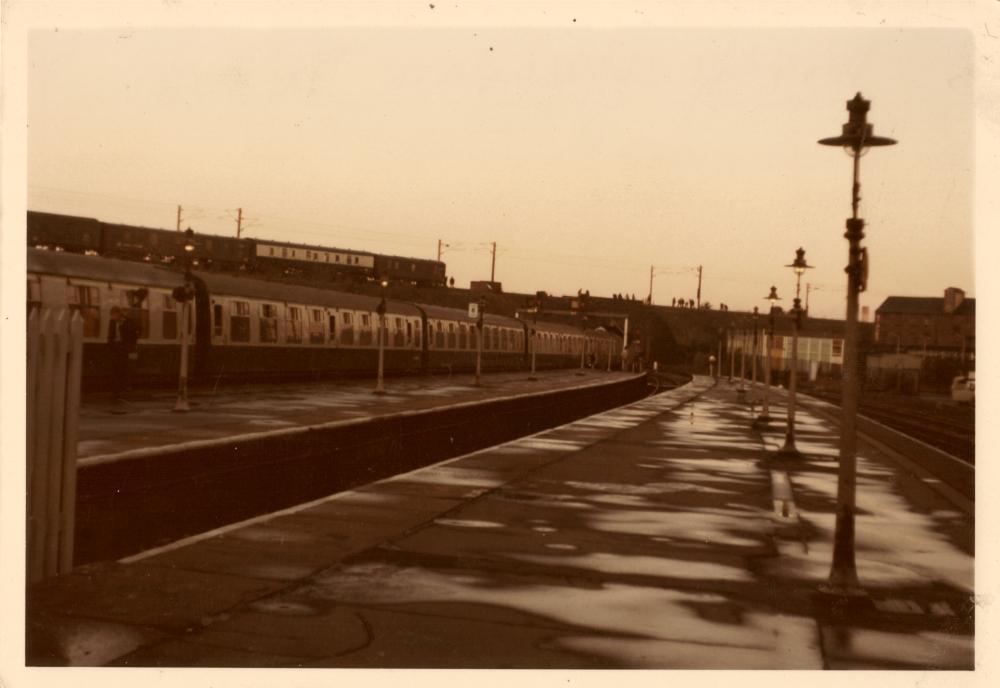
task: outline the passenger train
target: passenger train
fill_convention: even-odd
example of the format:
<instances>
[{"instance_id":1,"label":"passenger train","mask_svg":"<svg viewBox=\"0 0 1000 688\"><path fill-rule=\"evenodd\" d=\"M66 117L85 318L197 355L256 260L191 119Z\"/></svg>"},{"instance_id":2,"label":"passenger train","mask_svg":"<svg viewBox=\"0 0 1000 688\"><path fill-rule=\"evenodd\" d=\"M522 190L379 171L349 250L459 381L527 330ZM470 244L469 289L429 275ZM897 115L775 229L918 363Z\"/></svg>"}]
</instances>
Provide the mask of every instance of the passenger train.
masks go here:
<instances>
[{"instance_id":1,"label":"passenger train","mask_svg":"<svg viewBox=\"0 0 1000 688\"><path fill-rule=\"evenodd\" d=\"M369 252L249 238L240 238L194 233L192 258L207 270L249 273L271 276L284 275L319 281L386 279L428 286L443 286L445 282L445 264L441 261L376 254ZM27 247L46 247L72 253L97 254L105 257L169 264L183 253L184 232L101 222L96 219L41 212L29 211L27 215Z\"/></svg>"},{"instance_id":2,"label":"passenger train","mask_svg":"<svg viewBox=\"0 0 1000 688\"><path fill-rule=\"evenodd\" d=\"M189 314L191 379L207 381L280 380L374 374L377 364L380 298L198 270L190 273L194 296ZM181 270L143 263L29 248L27 263L28 313L43 308L68 308L82 315L84 331L84 389L100 389L109 383L110 363L106 342L111 307L119 306L139 325L138 355L132 363L133 384L167 384L178 379L182 305L174 296L185 281ZM477 344L476 322L463 310L387 299L385 305L385 370L389 375L475 370ZM603 366L620 366L621 338L600 329L585 331L568 325L541 322L530 324L518 319L488 313L484 316L482 368L487 371L524 369L530 366L531 328L535 328L536 368L574 367L592 356Z\"/></svg>"}]
</instances>

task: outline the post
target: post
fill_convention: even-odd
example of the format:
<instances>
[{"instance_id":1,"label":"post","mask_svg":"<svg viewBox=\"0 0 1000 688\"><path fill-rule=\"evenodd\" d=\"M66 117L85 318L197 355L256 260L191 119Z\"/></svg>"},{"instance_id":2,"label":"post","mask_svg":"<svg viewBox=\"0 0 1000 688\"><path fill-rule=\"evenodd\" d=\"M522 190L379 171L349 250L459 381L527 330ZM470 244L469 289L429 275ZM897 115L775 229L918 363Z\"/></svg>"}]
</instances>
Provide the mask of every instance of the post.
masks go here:
<instances>
[{"instance_id":1,"label":"post","mask_svg":"<svg viewBox=\"0 0 1000 688\"><path fill-rule=\"evenodd\" d=\"M718 350L718 355L717 357L718 365L716 377L721 377L721 371L723 363L722 350L722 333L720 329L717 346Z\"/></svg>"},{"instance_id":2,"label":"post","mask_svg":"<svg viewBox=\"0 0 1000 688\"><path fill-rule=\"evenodd\" d=\"M799 454L795 446L796 389L797 381L799 316L801 307L799 298L796 297L793 308L794 313L793 320L793 331L790 366L790 376L788 389L787 410L787 425L784 445L777 454L788 457L797 457Z\"/></svg>"},{"instance_id":3,"label":"post","mask_svg":"<svg viewBox=\"0 0 1000 688\"><path fill-rule=\"evenodd\" d=\"M824 591L842 596L861 596L865 594L858 581L854 553L855 519L858 383L857 376L857 347L858 293L866 288L867 268L866 253L860 242L864 237L864 221L857 216L860 199L859 166L863 151L873 146L895 145L896 140L872 135L873 126L865 121L870 102L863 99L860 92L847 105L849 120L842 128L841 136L818 140L821 145L833 145L851 149L853 156L852 215L847 221L845 237L849 243L847 311L845 324L844 363L841 407L843 412L839 460L837 502L832 566Z\"/></svg>"},{"instance_id":4,"label":"post","mask_svg":"<svg viewBox=\"0 0 1000 688\"><path fill-rule=\"evenodd\" d=\"M188 332L189 318L189 299L185 299L181 304L181 314L180 335L181 339L178 396L173 409L174 412L187 412L191 410L188 399L188 342L189 336ZM189 290L187 278L185 279L185 291Z\"/></svg>"},{"instance_id":5,"label":"post","mask_svg":"<svg viewBox=\"0 0 1000 688\"><path fill-rule=\"evenodd\" d=\"M483 347L484 323L485 297L481 297L479 307L478 317L476 322L477 334L477 353L475 379L475 386L481 386L481 367Z\"/></svg>"},{"instance_id":6,"label":"post","mask_svg":"<svg viewBox=\"0 0 1000 688\"><path fill-rule=\"evenodd\" d=\"M623 329L623 344L621 361L622 369L625 372L627 365L626 356L629 344L629 318L626 316Z\"/></svg>"},{"instance_id":7,"label":"post","mask_svg":"<svg viewBox=\"0 0 1000 688\"><path fill-rule=\"evenodd\" d=\"M194 291L191 286L193 281L191 273L192 255L194 250L193 237L193 231L190 227L185 230L185 241L183 245L184 267L184 284L180 289L174 291L174 298L181 303L181 323L180 332L181 340L178 397L173 408L173 412L186 412L190 411L188 399L188 357L190 314L189 306L194 296Z\"/></svg>"},{"instance_id":8,"label":"post","mask_svg":"<svg viewBox=\"0 0 1000 688\"><path fill-rule=\"evenodd\" d=\"M733 380L733 375L735 367L735 343L731 329L727 334L727 344L729 348L730 357L730 361L728 381L731 384Z\"/></svg>"},{"instance_id":9,"label":"post","mask_svg":"<svg viewBox=\"0 0 1000 688\"><path fill-rule=\"evenodd\" d=\"M651 265L650 268L649 291L648 300L649 305L652 305L653 301L652 297L653 293L653 284L654 270L654 266Z\"/></svg>"},{"instance_id":10,"label":"post","mask_svg":"<svg viewBox=\"0 0 1000 688\"><path fill-rule=\"evenodd\" d=\"M700 308L700 300L702 281L702 267L700 264L698 267L698 284L696 297L697 307Z\"/></svg>"},{"instance_id":11,"label":"post","mask_svg":"<svg viewBox=\"0 0 1000 688\"><path fill-rule=\"evenodd\" d=\"M769 410L769 395L771 376L771 350L773 338L774 326L774 308L772 304L769 316L769 328L765 330L764 339L764 355L763 359L764 367L764 392L761 415L758 418L761 422L766 423L770 421Z\"/></svg>"},{"instance_id":12,"label":"post","mask_svg":"<svg viewBox=\"0 0 1000 688\"><path fill-rule=\"evenodd\" d=\"M490 282L493 283L495 280L495 270L496 248L496 242L492 242L492 249L491 272L491 278Z\"/></svg>"},{"instance_id":13,"label":"post","mask_svg":"<svg viewBox=\"0 0 1000 688\"><path fill-rule=\"evenodd\" d=\"M757 307L754 307L753 320L752 358L751 391L751 407L755 402L756 398L757 374L758 340L758 316Z\"/></svg>"},{"instance_id":14,"label":"post","mask_svg":"<svg viewBox=\"0 0 1000 688\"><path fill-rule=\"evenodd\" d=\"M379 317L378 339L379 337L378 350L377 384L372 393L381 395L386 393L384 386L384 349L386 337L386 319L387 305L385 291L388 285L387 281L383 280L381 283L381 299L376 310Z\"/></svg>"},{"instance_id":15,"label":"post","mask_svg":"<svg viewBox=\"0 0 1000 688\"><path fill-rule=\"evenodd\" d=\"M241 238L242 220L242 208L238 208L237 227L236 238Z\"/></svg>"}]
</instances>

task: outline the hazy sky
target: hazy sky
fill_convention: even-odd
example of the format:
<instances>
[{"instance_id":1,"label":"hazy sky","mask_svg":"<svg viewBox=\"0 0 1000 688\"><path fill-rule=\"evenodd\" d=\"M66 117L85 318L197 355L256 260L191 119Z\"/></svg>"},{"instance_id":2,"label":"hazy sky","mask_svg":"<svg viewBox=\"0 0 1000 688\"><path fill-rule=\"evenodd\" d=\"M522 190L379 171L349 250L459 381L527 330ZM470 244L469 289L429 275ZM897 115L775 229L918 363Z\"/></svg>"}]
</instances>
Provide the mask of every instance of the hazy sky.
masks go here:
<instances>
[{"instance_id":1,"label":"hazy sky","mask_svg":"<svg viewBox=\"0 0 1000 688\"><path fill-rule=\"evenodd\" d=\"M443 257L458 285L490 277L489 242L498 242L496 277L508 290L648 294L650 265L655 265L654 302L695 297L697 265L705 266L701 299L740 310L759 305L773 283L786 300L794 296L794 276L785 266L801 244L815 268L803 279L816 287L809 300L814 315L843 318L846 253L843 222L850 214L850 157L815 140L838 134L847 116L844 103L858 91L873 102L869 117L877 134L898 138L899 145L871 151L862 161L862 208L871 262L870 286L861 303L874 309L890 294L939 296L948 285L974 292L971 198L973 154L973 45L971 33L958 29L587 28L567 20L566 26L411 28L38 30L28 39L28 208L159 227L174 227L177 203L185 207L183 224L201 232L234 235L236 208L243 207L247 236L434 258L439 238L450 244Z\"/></svg>"}]
</instances>

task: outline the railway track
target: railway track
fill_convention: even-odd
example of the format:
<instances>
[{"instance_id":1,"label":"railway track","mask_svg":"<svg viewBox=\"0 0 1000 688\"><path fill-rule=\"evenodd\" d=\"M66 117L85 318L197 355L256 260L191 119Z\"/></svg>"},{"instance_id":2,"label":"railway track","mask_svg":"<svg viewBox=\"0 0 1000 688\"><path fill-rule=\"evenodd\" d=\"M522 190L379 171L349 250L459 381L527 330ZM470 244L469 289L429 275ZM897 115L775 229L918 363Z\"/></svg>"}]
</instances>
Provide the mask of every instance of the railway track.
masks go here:
<instances>
[{"instance_id":1,"label":"railway track","mask_svg":"<svg viewBox=\"0 0 1000 688\"><path fill-rule=\"evenodd\" d=\"M934 403L907 397L875 398L862 398L859 403L860 414L948 453L971 464L975 464L975 434L974 409ZM808 395L839 405L841 394L831 391L809 391Z\"/></svg>"}]
</instances>

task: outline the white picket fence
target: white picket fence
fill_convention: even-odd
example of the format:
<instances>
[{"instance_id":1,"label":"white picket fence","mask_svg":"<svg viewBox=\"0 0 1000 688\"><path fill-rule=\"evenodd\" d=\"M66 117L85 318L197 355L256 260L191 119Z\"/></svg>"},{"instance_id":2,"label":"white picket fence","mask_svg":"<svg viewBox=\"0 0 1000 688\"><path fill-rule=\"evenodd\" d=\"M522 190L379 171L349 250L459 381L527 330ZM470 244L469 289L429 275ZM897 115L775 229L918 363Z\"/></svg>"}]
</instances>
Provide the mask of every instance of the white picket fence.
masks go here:
<instances>
[{"instance_id":1,"label":"white picket fence","mask_svg":"<svg viewBox=\"0 0 1000 688\"><path fill-rule=\"evenodd\" d=\"M31 313L27 320L26 421L27 485L27 575L29 584L68 571L73 565L74 516L76 497L76 453L80 397L83 327L81 315L62 309L41 309Z\"/></svg>"}]
</instances>

